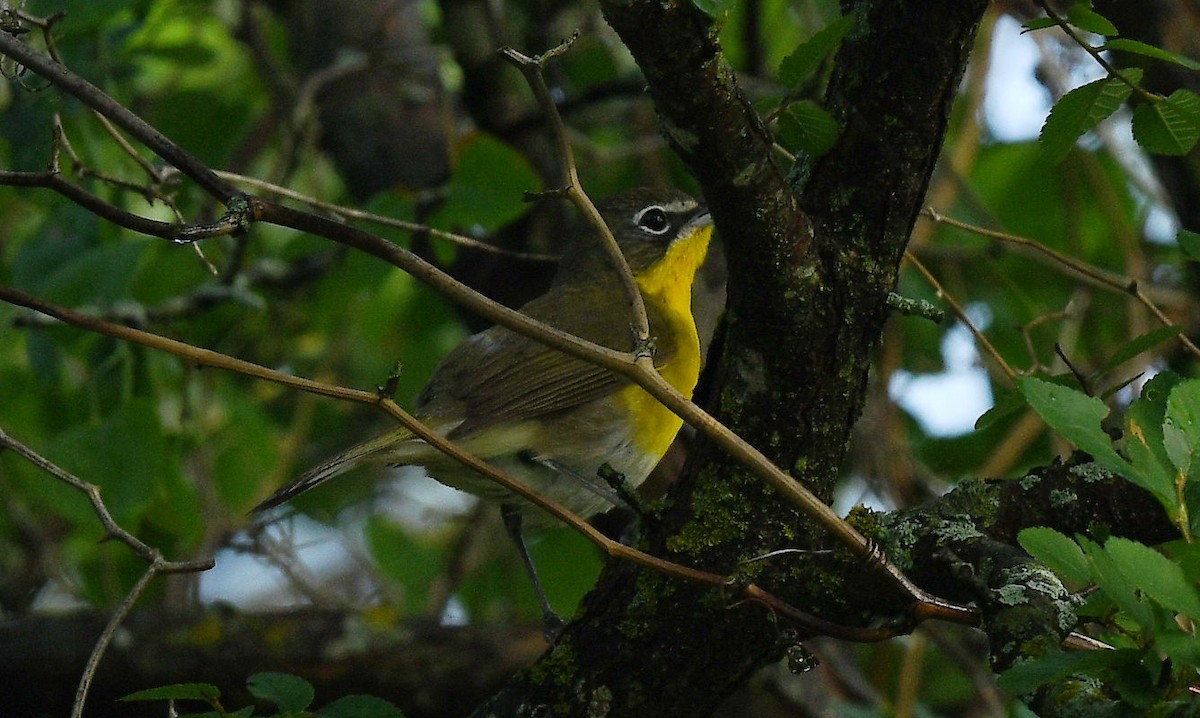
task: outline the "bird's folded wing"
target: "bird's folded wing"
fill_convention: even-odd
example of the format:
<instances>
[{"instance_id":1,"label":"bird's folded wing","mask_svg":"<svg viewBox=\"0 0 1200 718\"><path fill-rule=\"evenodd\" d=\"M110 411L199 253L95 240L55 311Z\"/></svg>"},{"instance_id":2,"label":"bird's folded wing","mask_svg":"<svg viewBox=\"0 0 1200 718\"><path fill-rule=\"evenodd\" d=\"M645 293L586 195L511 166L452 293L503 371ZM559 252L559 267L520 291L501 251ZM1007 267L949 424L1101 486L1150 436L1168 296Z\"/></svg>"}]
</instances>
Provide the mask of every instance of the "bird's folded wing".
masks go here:
<instances>
[{"instance_id":1,"label":"bird's folded wing","mask_svg":"<svg viewBox=\"0 0 1200 718\"><path fill-rule=\"evenodd\" d=\"M501 327L494 327L466 340L447 357L418 399L418 413L431 417L461 416L465 420L450 433L451 438L461 438L499 422L518 421L543 416L598 400L627 385L630 380L595 365L568 355ZM613 336L629 337L629 320L621 316L584 318L578 312L590 310L584 307L567 313L565 317L559 312L555 323L561 328L594 341ZM656 365L668 360L670 343L660 339ZM652 313L652 330L663 326ZM538 309L535 303L525 309Z\"/></svg>"}]
</instances>

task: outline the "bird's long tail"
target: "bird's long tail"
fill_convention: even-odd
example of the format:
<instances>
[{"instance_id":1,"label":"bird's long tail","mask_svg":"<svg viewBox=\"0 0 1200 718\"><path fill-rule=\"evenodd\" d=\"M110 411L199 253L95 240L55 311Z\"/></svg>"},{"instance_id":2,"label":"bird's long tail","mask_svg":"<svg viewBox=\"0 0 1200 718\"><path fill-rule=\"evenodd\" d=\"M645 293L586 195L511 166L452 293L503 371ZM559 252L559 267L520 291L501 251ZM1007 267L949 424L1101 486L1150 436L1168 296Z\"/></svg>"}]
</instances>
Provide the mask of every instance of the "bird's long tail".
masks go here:
<instances>
[{"instance_id":1,"label":"bird's long tail","mask_svg":"<svg viewBox=\"0 0 1200 718\"><path fill-rule=\"evenodd\" d=\"M408 429L399 428L354 446L310 469L293 481L281 488L253 508L250 513L255 514L282 504L326 481L370 461L390 459L397 446L414 437Z\"/></svg>"}]
</instances>

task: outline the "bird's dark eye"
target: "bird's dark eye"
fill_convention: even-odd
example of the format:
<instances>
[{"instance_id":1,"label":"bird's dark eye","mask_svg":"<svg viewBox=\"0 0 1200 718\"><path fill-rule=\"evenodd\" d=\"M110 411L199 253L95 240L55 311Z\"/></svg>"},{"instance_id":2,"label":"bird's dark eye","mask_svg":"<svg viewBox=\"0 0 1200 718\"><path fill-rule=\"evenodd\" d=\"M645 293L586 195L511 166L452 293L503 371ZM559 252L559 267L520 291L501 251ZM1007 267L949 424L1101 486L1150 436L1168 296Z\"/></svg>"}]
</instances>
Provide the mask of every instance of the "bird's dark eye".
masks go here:
<instances>
[{"instance_id":1,"label":"bird's dark eye","mask_svg":"<svg viewBox=\"0 0 1200 718\"><path fill-rule=\"evenodd\" d=\"M641 229L652 234L659 235L665 234L670 228L670 221L664 209L658 205L653 205L640 210L634 217L635 224Z\"/></svg>"}]
</instances>

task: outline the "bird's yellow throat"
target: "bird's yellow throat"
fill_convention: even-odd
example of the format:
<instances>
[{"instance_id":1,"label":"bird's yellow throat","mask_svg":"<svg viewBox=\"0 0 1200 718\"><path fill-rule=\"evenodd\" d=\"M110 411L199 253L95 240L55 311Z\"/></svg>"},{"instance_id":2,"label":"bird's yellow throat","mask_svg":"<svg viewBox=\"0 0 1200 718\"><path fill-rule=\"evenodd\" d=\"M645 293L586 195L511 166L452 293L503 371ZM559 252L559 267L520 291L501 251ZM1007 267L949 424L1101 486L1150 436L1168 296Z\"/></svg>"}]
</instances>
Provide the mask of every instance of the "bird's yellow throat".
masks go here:
<instances>
[{"instance_id":1,"label":"bird's yellow throat","mask_svg":"<svg viewBox=\"0 0 1200 718\"><path fill-rule=\"evenodd\" d=\"M698 334L691 308L692 288L696 273L706 256L712 232L712 225L698 227L688 235L675 241L661 260L635 277L646 302L660 311L674 336L674 353L666 363L658 366L661 376L684 395L690 397L698 380L701 358ZM620 399L630 413L634 427L634 443L641 450L656 457L664 454L682 425L682 420L638 386L632 385L621 392Z\"/></svg>"}]
</instances>

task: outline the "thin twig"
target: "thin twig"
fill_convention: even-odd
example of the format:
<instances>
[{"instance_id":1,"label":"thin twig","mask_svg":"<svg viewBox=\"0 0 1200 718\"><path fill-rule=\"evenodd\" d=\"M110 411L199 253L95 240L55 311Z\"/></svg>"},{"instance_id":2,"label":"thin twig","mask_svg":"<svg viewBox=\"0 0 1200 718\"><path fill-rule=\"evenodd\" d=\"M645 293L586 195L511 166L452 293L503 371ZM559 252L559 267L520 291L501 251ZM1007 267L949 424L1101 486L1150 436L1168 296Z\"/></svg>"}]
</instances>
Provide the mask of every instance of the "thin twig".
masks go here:
<instances>
[{"instance_id":1,"label":"thin twig","mask_svg":"<svg viewBox=\"0 0 1200 718\"><path fill-rule=\"evenodd\" d=\"M1137 280L1120 274L1099 268L1053 249L1033 239L977 226L947 217L928 207L920 213L933 221L1005 243L1026 248L1046 257L1056 264L1065 268L1094 285L1129 295L1145 306L1163 326L1170 327L1175 325L1141 287ZM1177 338L1194 357L1200 358L1200 348L1181 332Z\"/></svg>"},{"instance_id":2,"label":"thin twig","mask_svg":"<svg viewBox=\"0 0 1200 718\"><path fill-rule=\"evenodd\" d=\"M325 211L338 218L364 221L412 232L424 233L469 249L481 251L522 261L549 263L555 263L560 258L556 255L515 251L486 243L468 236L438 229L422 224L398 219L322 200L264 180L231 172L216 170L216 174L224 179L265 191L272 195L295 200L315 209Z\"/></svg>"},{"instance_id":3,"label":"thin twig","mask_svg":"<svg viewBox=\"0 0 1200 718\"><path fill-rule=\"evenodd\" d=\"M153 220L127 211L108 202L66 178L57 171L34 172L0 171L0 185L47 188L65 197L96 215L117 225L145 235L158 237L188 244L200 238L234 234L242 230L242 226L235 222L221 222L209 224L184 225Z\"/></svg>"},{"instance_id":4,"label":"thin twig","mask_svg":"<svg viewBox=\"0 0 1200 718\"><path fill-rule=\"evenodd\" d=\"M857 641L873 641L895 636L901 628L875 629L838 625L799 610L754 584L743 584L727 577L668 561L610 539L583 519L504 472L462 449L421 422L390 399L377 393L327 384L280 372L217 352L74 312L0 285L0 300L47 314L73 326L168 353L198 365L226 370L319 395L380 407L415 435L446 455L544 510L570 526L610 557L628 561L659 572L686 580L723 589L736 585L747 599L759 602L786 616L798 625L814 632ZM922 603L914 611L915 619L939 618L970 625L977 621L977 615L971 610L935 599ZM883 566L889 565L880 555L876 560Z\"/></svg>"},{"instance_id":5,"label":"thin twig","mask_svg":"<svg viewBox=\"0 0 1200 718\"><path fill-rule=\"evenodd\" d=\"M163 561L161 553L121 527L113 518L100 496L100 487L77 477L63 469L15 439L0 426L0 448L7 448L47 473L83 493L87 496L109 539L114 539L129 546L138 556L151 563ZM173 573L209 570L214 565L212 560L168 562L159 570Z\"/></svg>"},{"instance_id":6,"label":"thin twig","mask_svg":"<svg viewBox=\"0 0 1200 718\"><path fill-rule=\"evenodd\" d=\"M92 649L81 675L71 713L71 718L82 718L84 705L90 688L101 660L117 631L138 599L160 571L158 564L150 565L114 611Z\"/></svg>"},{"instance_id":7,"label":"thin twig","mask_svg":"<svg viewBox=\"0 0 1200 718\"><path fill-rule=\"evenodd\" d=\"M203 189L224 203L238 195L236 188L220 178L208 167L167 138L155 128L92 84L49 56L39 52L7 33L0 33L0 53L7 55L76 97L108 118L135 137L152 151L192 179Z\"/></svg>"},{"instance_id":8,"label":"thin twig","mask_svg":"<svg viewBox=\"0 0 1200 718\"><path fill-rule=\"evenodd\" d=\"M499 52L521 71L546 115L560 157L563 174L561 190L597 231L612 266L617 271L633 315L634 353L638 360L653 365L650 344L651 340L648 319L643 298L625 257L606 223L591 200L583 190L561 116L546 84L543 72L546 63L564 53L579 35L577 31L564 42L539 56L530 57L510 47L502 48Z\"/></svg>"},{"instance_id":9,"label":"thin twig","mask_svg":"<svg viewBox=\"0 0 1200 718\"><path fill-rule=\"evenodd\" d=\"M96 110L93 114L113 140L143 170L155 185L161 184L164 180L164 174L134 148L125 138L106 116Z\"/></svg>"},{"instance_id":10,"label":"thin twig","mask_svg":"<svg viewBox=\"0 0 1200 718\"><path fill-rule=\"evenodd\" d=\"M948 293L944 289L933 274L910 252L906 251L904 257L912 266L920 272L943 300L950 306L951 310L968 329L979 344L992 358L1009 379L1015 383L1017 374L982 332L976 327L960 304Z\"/></svg>"},{"instance_id":11,"label":"thin twig","mask_svg":"<svg viewBox=\"0 0 1200 718\"><path fill-rule=\"evenodd\" d=\"M1074 27L1045 0L1035 0L1036 3L1059 28L1076 44L1091 56L1105 71L1111 77L1115 77L1128 86L1146 102L1157 103L1162 101L1163 97L1140 86L1123 73L1103 56L1102 51L1084 40L1076 31Z\"/></svg>"},{"instance_id":12,"label":"thin twig","mask_svg":"<svg viewBox=\"0 0 1200 718\"><path fill-rule=\"evenodd\" d=\"M15 439L0 426L0 448L7 448L55 478L84 493L92 504L93 510L104 528L107 538L120 541L149 563L146 570L115 610L93 648L80 678L72 711L72 718L81 718L86 698L100 661L119 627L153 578L162 573L179 573L207 571L215 565L212 559L189 561L167 561L159 550L148 545L116 523L100 496L100 487L76 477Z\"/></svg>"}]
</instances>

